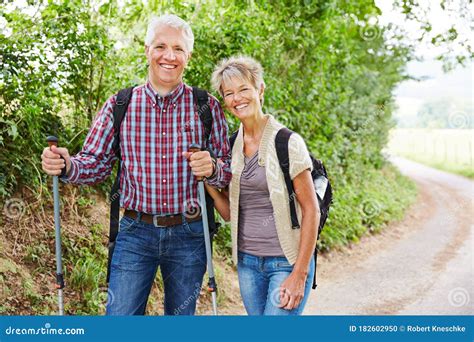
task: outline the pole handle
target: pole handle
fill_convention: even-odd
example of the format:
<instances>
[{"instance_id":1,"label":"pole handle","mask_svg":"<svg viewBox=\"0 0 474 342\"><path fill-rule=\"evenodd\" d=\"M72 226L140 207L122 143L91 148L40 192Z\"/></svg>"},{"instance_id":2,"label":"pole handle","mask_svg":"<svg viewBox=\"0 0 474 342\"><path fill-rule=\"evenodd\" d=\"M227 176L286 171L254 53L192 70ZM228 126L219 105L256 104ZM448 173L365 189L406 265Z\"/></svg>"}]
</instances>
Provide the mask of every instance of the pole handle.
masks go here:
<instances>
[{"instance_id":1,"label":"pole handle","mask_svg":"<svg viewBox=\"0 0 474 342\"><path fill-rule=\"evenodd\" d=\"M48 136L46 139L48 144L51 149L52 146L56 146L57 148L58 142L58 138L54 136Z\"/></svg>"},{"instance_id":2,"label":"pole handle","mask_svg":"<svg viewBox=\"0 0 474 342\"><path fill-rule=\"evenodd\" d=\"M193 152L193 153L201 151L201 146L199 144L195 143L194 143L190 145L188 149L190 151L188 152ZM198 181L202 181L203 179L203 177L196 177Z\"/></svg>"},{"instance_id":3,"label":"pole handle","mask_svg":"<svg viewBox=\"0 0 474 342\"><path fill-rule=\"evenodd\" d=\"M58 138L55 136L51 136L53 135L46 137L46 140L49 146L49 147L51 151L52 146L56 146L57 148L58 142ZM61 173L60 177L64 177L66 174L66 167L65 165L61 171ZM59 157L65 161L65 160L63 156L61 156Z\"/></svg>"},{"instance_id":4,"label":"pole handle","mask_svg":"<svg viewBox=\"0 0 474 342\"><path fill-rule=\"evenodd\" d=\"M192 152L197 152L201 151L201 146L198 144L194 143L189 146L189 151Z\"/></svg>"}]
</instances>

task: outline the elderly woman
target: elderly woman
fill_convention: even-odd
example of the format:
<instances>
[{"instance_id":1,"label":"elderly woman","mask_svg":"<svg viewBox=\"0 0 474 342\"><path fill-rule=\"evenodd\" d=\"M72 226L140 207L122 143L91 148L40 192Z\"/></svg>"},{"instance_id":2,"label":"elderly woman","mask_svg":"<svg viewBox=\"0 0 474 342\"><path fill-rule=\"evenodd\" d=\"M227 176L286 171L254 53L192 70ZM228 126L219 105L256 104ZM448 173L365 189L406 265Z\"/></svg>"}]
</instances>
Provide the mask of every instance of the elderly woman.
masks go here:
<instances>
[{"instance_id":1,"label":"elderly woman","mask_svg":"<svg viewBox=\"0 0 474 342\"><path fill-rule=\"evenodd\" d=\"M237 264L241 294L248 315L298 315L302 313L309 294L315 269L313 257L319 220L319 209L310 172L312 165L304 140L296 133L292 134L289 141L290 173L296 194L298 218L302 229L292 229L288 197L283 174L279 166L275 146L275 137L279 129L284 127L272 115L263 114L262 107L265 87L262 66L252 58L241 56L227 59L219 64L213 73L212 84L222 97L228 110L241 121L232 152L232 179L228 193L208 188L215 201L217 209L226 220L230 217L233 255L233 261Z\"/></svg>"}]
</instances>

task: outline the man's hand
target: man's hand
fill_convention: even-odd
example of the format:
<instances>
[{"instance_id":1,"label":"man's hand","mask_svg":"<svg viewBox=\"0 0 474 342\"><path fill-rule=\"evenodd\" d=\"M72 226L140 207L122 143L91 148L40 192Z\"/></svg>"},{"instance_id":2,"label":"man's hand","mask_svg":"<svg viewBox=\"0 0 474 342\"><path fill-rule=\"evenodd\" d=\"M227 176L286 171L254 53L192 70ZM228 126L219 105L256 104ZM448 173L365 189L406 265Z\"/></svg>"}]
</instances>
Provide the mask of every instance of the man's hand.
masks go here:
<instances>
[{"instance_id":1,"label":"man's hand","mask_svg":"<svg viewBox=\"0 0 474 342\"><path fill-rule=\"evenodd\" d=\"M212 176L214 172L214 163L208 151L201 151L197 152L183 152L183 156L190 161L190 165L192 169L193 173L196 177L207 177L207 178Z\"/></svg>"},{"instance_id":2,"label":"man's hand","mask_svg":"<svg viewBox=\"0 0 474 342\"><path fill-rule=\"evenodd\" d=\"M50 147L46 147L43 151L41 156L42 160L42 168L48 175L57 176L61 175L62 170L66 165L66 175L69 171L71 166L70 156L66 148L59 148L55 146ZM61 156L64 158L62 160Z\"/></svg>"}]
</instances>

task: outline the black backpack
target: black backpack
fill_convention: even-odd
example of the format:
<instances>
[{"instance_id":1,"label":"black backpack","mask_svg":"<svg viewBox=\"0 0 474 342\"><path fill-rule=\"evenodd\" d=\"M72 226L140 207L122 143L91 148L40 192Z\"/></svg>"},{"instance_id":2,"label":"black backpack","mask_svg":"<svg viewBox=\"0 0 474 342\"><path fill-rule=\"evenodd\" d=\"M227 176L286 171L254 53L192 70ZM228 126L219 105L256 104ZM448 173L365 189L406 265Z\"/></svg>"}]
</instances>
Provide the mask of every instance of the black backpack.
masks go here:
<instances>
[{"instance_id":1,"label":"black backpack","mask_svg":"<svg viewBox=\"0 0 474 342\"><path fill-rule=\"evenodd\" d=\"M285 127L279 130L275 138L275 145L279 164L284 176L286 186L288 191L292 229L299 229L300 225L297 217L295 201L296 196L290 175L289 154L288 145L290 137L293 132ZM332 202L332 188L325 168L322 162L315 158L310 152L310 157L313 164L313 169L311 174L320 209L320 221L318 229L318 239L328 217L330 206ZM312 288L316 289L317 285L316 280L317 250L316 247L314 252L315 270ZM232 150L239 131L235 131L229 139Z\"/></svg>"},{"instance_id":2,"label":"black backpack","mask_svg":"<svg viewBox=\"0 0 474 342\"><path fill-rule=\"evenodd\" d=\"M111 190L109 199L111 203L110 212L109 242L108 247L107 283L109 282L111 262L115 245L115 241L118 234L120 217L120 194L119 190L120 182L121 162L120 139L120 126L126 114L134 87L129 87L118 92L115 105L113 109L113 123L114 131L113 150L117 158L118 169L116 178ZM204 90L193 86L193 98L205 130L204 141L209 145L209 139L212 128L213 118L208 102L208 93ZM212 198L206 191L206 200L208 221L211 239L217 231L219 224L215 222L214 211L214 203ZM206 147L212 155L212 153L207 145Z\"/></svg>"}]
</instances>

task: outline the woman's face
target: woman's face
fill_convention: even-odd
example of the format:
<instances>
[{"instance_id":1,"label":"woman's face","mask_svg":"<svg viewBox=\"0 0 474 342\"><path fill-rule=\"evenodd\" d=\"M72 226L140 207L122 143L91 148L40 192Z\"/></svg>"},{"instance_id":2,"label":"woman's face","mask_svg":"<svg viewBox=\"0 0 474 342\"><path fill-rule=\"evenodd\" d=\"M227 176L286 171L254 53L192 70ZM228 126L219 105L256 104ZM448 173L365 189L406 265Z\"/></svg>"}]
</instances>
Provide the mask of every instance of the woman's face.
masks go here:
<instances>
[{"instance_id":1,"label":"woman's face","mask_svg":"<svg viewBox=\"0 0 474 342\"><path fill-rule=\"evenodd\" d=\"M241 120L256 115L261 109L261 104L260 99L263 94L263 86L260 93L249 81L236 77L232 77L229 81L223 83L223 96L225 104L231 113Z\"/></svg>"}]
</instances>

